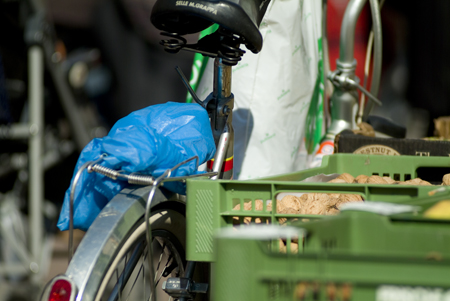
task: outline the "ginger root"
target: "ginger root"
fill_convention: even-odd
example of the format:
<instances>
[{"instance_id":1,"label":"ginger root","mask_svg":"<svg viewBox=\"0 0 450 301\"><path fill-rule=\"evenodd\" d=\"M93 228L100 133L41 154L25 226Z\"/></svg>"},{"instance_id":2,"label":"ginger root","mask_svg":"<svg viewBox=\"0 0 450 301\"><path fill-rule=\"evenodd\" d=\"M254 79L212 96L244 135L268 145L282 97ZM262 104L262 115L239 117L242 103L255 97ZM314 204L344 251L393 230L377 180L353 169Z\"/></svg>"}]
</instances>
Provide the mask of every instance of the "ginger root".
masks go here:
<instances>
[{"instance_id":1,"label":"ginger root","mask_svg":"<svg viewBox=\"0 0 450 301\"><path fill-rule=\"evenodd\" d=\"M292 195L288 195L284 197L279 201L277 203L277 212L280 213L286 209L288 208L292 208L297 210L301 207L302 203L302 200L298 197Z\"/></svg>"},{"instance_id":2,"label":"ginger root","mask_svg":"<svg viewBox=\"0 0 450 301\"><path fill-rule=\"evenodd\" d=\"M447 186L450 185L450 174L445 174L447 175L444 175L442 181L444 186L445 185Z\"/></svg>"},{"instance_id":3,"label":"ginger root","mask_svg":"<svg viewBox=\"0 0 450 301\"><path fill-rule=\"evenodd\" d=\"M337 179L341 179L345 181L347 183L354 183L355 179L353 176L347 173L343 173L336 178Z\"/></svg>"},{"instance_id":4,"label":"ginger root","mask_svg":"<svg viewBox=\"0 0 450 301\"><path fill-rule=\"evenodd\" d=\"M424 185L431 186L432 184L427 181L425 181L419 178L414 178L416 179L407 180L409 181L398 182L399 185Z\"/></svg>"},{"instance_id":5,"label":"ginger root","mask_svg":"<svg viewBox=\"0 0 450 301\"><path fill-rule=\"evenodd\" d=\"M366 183L366 182L369 177L365 175L359 175L355 178L355 182L358 183L363 184L361 183Z\"/></svg>"},{"instance_id":6,"label":"ginger root","mask_svg":"<svg viewBox=\"0 0 450 301\"><path fill-rule=\"evenodd\" d=\"M364 201L361 195L356 194L334 193L306 193L300 196L286 195L280 200L276 200L276 213L281 214L300 214L323 215L331 215L338 214L342 205L351 202L360 202ZM373 176L361 175L354 177L348 173L343 173L328 183L352 184L351 183L369 184L420 185L432 185L432 184L419 178L412 179L407 181L397 181L387 176L371 175ZM254 200L243 204L243 211L263 211L264 207L264 200ZM262 223L262 219L257 217L244 217L243 221L246 225L252 222L257 223ZM450 185L450 173L443 176L443 185ZM267 203L265 212L271 212L273 207L273 203ZM278 223L283 224L287 223L287 218L280 218ZM241 205L239 204L232 209L234 210L241 211ZM234 221L239 223L239 217L233 217Z\"/></svg>"}]
</instances>

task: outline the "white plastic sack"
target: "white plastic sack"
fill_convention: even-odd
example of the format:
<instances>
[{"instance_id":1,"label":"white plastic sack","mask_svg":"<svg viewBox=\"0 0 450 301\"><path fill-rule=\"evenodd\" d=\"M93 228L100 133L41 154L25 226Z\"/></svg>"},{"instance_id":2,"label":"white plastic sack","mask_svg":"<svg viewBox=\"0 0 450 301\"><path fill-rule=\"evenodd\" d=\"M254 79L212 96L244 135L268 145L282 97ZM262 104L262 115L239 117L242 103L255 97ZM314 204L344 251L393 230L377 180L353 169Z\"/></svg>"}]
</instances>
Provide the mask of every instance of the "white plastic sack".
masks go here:
<instances>
[{"instance_id":1,"label":"white plastic sack","mask_svg":"<svg viewBox=\"0 0 450 301\"><path fill-rule=\"evenodd\" d=\"M304 145L305 129L305 121L318 75L318 65L321 58L321 39L322 1L312 0L272 0L259 29L264 39L262 51L256 55L247 50L241 62L233 68L232 91L235 97L235 106L233 116L233 124L235 131L234 178L248 179L296 171L306 168L307 156ZM196 91L202 100L212 91L213 67L213 60L211 58Z\"/></svg>"}]
</instances>

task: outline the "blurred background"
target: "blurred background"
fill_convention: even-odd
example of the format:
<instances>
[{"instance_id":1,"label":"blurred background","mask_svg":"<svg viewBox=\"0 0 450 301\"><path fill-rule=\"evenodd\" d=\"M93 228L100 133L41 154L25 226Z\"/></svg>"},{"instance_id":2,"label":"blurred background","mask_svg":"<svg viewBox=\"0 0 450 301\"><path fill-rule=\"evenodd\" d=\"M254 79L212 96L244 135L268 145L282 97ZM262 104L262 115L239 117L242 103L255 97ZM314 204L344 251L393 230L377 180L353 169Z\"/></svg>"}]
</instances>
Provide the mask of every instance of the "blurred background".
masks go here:
<instances>
[{"instance_id":1,"label":"blurred background","mask_svg":"<svg viewBox=\"0 0 450 301\"><path fill-rule=\"evenodd\" d=\"M38 27L45 33L46 43L54 48L45 55L44 86L44 132L43 143L46 157L43 175L43 211L46 233L57 234L59 238L50 249L55 247L53 266L49 263L43 272L46 279L63 271L67 263L64 259L67 236L61 235L56 228L57 217L77 159L83 143L76 139L73 122L82 124L87 138L103 137L118 119L147 106L170 101L185 102L186 91L174 68L178 65L189 78L193 57L193 53L181 52L176 55L166 53L159 44L161 37L149 20L153 0L47 0L43 6L43 16L40 20L31 0L0 0L0 215L18 217L10 223L23 225L23 229L14 229L0 220L0 230L17 234L25 247L29 244L28 215L29 180L28 163L29 140L25 137L13 137L12 124L26 124L29 119L28 88L29 82L27 49L34 43L25 37ZM384 106L375 108L374 114L386 117L407 128L407 138L416 138L433 136L435 118L450 115L450 0L387 0L382 8L383 40L383 74L379 98ZM327 24L331 70L335 70L335 62L338 56L340 24L348 0L328 0ZM366 6L357 25L355 53L358 64L357 74L362 80L367 41L371 25L370 11ZM0 261L19 260L7 240L1 238ZM0 288L0 300L28 299L16 291L12 293L2 284ZM1 276L0 283L22 283L27 277ZM70 99L76 111L68 110L64 100ZM191 36L188 41L195 41L197 37Z\"/></svg>"},{"instance_id":2,"label":"blurred background","mask_svg":"<svg viewBox=\"0 0 450 301\"><path fill-rule=\"evenodd\" d=\"M167 54L159 44L160 36L150 23L149 17L152 6L152 1L54 0L42 2L30 0L0 0L0 300L35 300L44 284L52 277L64 271L68 263L68 232L61 233L56 226L64 195L69 186L77 159L81 150L92 138L105 136L115 122L133 111L152 105L169 101L185 102L186 91L174 67L179 66L189 77L193 57L192 53L185 52L175 55ZM30 85L37 77L43 89L42 104L36 106L43 110L42 136L38 137L38 149L32 147L34 135L30 133L34 111ZM34 44L43 48L43 68L32 79L30 64L34 64L28 53ZM78 230L75 234L75 245L84 233ZM33 160L33 155L40 153L39 160Z\"/></svg>"}]
</instances>

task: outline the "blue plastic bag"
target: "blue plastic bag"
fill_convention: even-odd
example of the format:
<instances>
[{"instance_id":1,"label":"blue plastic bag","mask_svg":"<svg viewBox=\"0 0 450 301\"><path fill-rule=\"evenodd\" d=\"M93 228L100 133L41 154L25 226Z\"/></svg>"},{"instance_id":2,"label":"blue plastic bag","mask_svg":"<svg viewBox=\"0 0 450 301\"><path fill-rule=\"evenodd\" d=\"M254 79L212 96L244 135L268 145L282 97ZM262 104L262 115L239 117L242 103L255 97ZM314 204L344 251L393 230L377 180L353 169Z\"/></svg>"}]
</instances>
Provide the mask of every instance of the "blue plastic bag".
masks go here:
<instances>
[{"instance_id":1,"label":"blue plastic bag","mask_svg":"<svg viewBox=\"0 0 450 301\"><path fill-rule=\"evenodd\" d=\"M157 177L170 168L194 156L198 156L200 164L213 158L215 151L214 141L207 112L197 104L175 103L168 103L151 106L132 113L117 122L106 137L93 139L82 151L75 168L74 176L84 163L98 159L103 154L107 155L99 164L112 169L151 175ZM122 180L115 181L95 172L89 173L84 170L77 184L74 201L74 229L87 230L104 206L128 184ZM61 231L69 229L70 199L70 186L65 195L63 205L57 226ZM177 169L171 176L184 176L198 173L195 159ZM179 193L185 193L185 186L176 181L165 187Z\"/></svg>"}]
</instances>

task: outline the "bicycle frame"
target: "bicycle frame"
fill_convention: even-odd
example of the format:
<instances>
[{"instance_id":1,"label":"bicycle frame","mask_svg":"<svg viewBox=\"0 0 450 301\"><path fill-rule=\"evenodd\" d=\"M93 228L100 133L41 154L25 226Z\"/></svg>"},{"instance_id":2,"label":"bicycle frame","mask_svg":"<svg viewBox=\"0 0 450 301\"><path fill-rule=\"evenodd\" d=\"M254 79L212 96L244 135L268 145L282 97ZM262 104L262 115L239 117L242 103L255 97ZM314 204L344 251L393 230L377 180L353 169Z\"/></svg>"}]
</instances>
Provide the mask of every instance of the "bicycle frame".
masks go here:
<instances>
[{"instance_id":1,"label":"bicycle frame","mask_svg":"<svg viewBox=\"0 0 450 301\"><path fill-rule=\"evenodd\" d=\"M211 127L216 147L216 151L215 158L210 161L207 166L208 171L218 173L211 179L232 179L233 175L234 138L234 132L232 124L232 113L234 106L234 96L231 92L232 72L232 66L225 64L222 58L216 57L214 63L214 73L213 92L203 101L200 100L192 89L183 73L177 67L177 70L184 84L195 101L207 110L210 120Z\"/></svg>"},{"instance_id":2,"label":"bicycle frame","mask_svg":"<svg viewBox=\"0 0 450 301\"><path fill-rule=\"evenodd\" d=\"M216 146L216 152L212 167L210 166L210 171L219 173L218 174L211 179L232 179L233 175L234 133L232 122L232 113L234 105L234 97L231 91L232 66L224 64L221 58L215 58L214 65L214 86L211 99L214 103L211 121L211 126Z\"/></svg>"}]
</instances>

